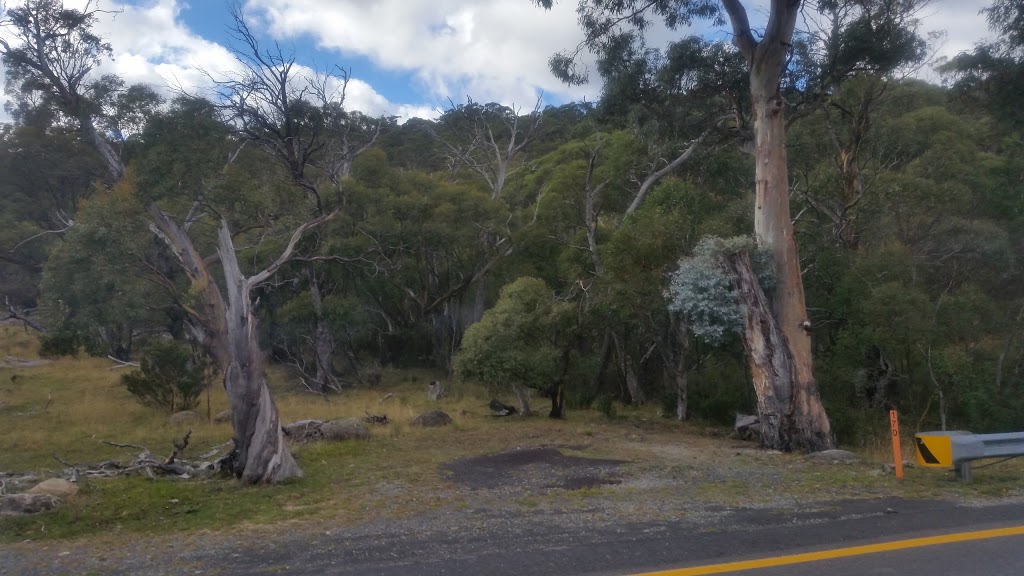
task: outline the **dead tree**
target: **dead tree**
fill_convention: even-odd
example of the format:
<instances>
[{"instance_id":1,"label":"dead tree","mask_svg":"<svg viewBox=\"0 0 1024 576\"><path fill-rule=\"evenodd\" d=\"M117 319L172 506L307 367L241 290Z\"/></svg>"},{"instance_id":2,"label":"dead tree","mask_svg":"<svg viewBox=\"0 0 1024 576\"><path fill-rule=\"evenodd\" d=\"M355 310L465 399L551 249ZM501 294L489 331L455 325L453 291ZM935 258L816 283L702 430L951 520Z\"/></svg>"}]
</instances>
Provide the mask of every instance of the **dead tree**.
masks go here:
<instances>
[{"instance_id":1,"label":"dead tree","mask_svg":"<svg viewBox=\"0 0 1024 576\"><path fill-rule=\"evenodd\" d=\"M237 125L239 136L265 152L284 170L290 183L302 190L313 200L318 221L329 219L327 203L332 200L324 188L335 187L334 203L339 206L345 205L340 181L349 174L353 160L374 145L385 120L374 121L359 114L346 111L344 105L350 74L338 66L324 73L304 70L296 63L294 55L285 53L279 45L262 46L243 18L240 5L231 5L232 22L230 32L235 43L232 50L241 70L219 77L210 76L218 105L228 119ZM306 258L305 272L313 306L314 322L309 340L313 359L310 370L303 369L308 388L320 393L338 389L341 383L334 370L333 357L337 345L324 313L323 301L330 286L324 282L317 263L344 262L344 258ZM306 252L316 252L314 241L307 247Z\"/></svg>"},{"instance_id":2,"label":"dead tree","mask_svg":"<svg viewBox=\"0 0 1024 576\"><path fill-rule=\"evenodd\" d=\"M305 233L329 220L334 214L320 216L301 225L295 230L282 254L262 271L247 277L242 273L228 222L222 219L218 230L217 257L222 267L223 287L219 286L207 263L213 260L201 257L187 231L153 203L148 209L152 218L152 230L171 248L201 299L201 308L187 308L189 312L208 335L224 376L224 384L230 401L237 453L234 472L245 483L270 483L302 475L285 442L281 431L278 413L264 377L262 355L257 338L257 320L254 312L251 294L254 288L269 280L294 254L295 248Z\"/></svg>"},{"instance_id":3,"label":"dead tree","mask_svg":"<svg viewBox=\"0 0 1024 576\"><path fill-rule=\"evenodd\" d=\"M490 190L492 200L501 197L510 177L523 169L526 165L522 160L525 150L540 134L542 124L541 99L537 100L533 110L529 115L521 116L518 109L503 106L493 103L482 105L470 99L463 105L453 105L444 113L439 121L442 131L431 129L430 133L448 156L453 179L460 168L465 167L483 179ZM485 272L477 278L471 321L476 322L482 318L486 302L488 276ZM481 232L480 241L483 246L495 246L493 237L486 232Z\"/></svg>"}]
</instances>

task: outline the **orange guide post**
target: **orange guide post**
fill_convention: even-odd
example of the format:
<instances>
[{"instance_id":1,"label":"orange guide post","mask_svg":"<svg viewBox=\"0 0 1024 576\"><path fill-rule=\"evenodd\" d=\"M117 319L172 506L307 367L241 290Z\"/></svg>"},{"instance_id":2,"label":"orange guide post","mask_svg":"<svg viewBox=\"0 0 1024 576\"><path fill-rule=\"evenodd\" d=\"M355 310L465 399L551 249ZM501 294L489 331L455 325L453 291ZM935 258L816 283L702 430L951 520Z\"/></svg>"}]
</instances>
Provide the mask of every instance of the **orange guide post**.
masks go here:
<instances>
[{"instance_id":1,"label":"orange guide post","mask_svg":"<svg viewBox=\"0 0 1024 576\"><path fill-rule=\"evenodd\" d=\"M901 453L900 435L899 430L898 415L896 410L890 410L890 420L892 436L894 459L896 477L899 481L903 479L903 469Z\"/></svg>"}]
</instances>

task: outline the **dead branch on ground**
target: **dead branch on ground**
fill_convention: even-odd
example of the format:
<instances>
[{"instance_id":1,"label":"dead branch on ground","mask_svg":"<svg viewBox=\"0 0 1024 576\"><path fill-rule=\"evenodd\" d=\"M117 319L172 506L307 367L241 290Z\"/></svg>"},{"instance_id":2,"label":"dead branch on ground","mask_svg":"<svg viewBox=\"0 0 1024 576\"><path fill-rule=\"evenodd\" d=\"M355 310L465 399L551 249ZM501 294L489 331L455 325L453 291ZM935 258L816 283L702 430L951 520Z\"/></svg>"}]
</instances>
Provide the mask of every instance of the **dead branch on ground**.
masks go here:
<instances>
[{"instance_id":1,"label":"dead branch on ground","mask_svg":"<svg viewBox=\"0 0 1024 576\"><path fill-rule=\"evenodd\" d=\"M232 469L226 464L233 455L232 449L215 461L208 460L221 454L229 447L233 448L233 441L218 445L200 456L198 461L184 460L182 455L188 446L192 431L190 429L179 442L171 440L174 449L168 457L164 458L155 457L149 449L142 445L101 440L101 444L124 449L140 450L139 454L126 462L118 460L109 460L96 464L91 463L77 464L70 463L54 454L53 458L65 467L64 476L76 478L80 475L92 478L105 478L143 474L151 478L156 478L157 474L185 479L200 477L207 477L222 471L228 472Z\"/></svg>"}]
</instances>

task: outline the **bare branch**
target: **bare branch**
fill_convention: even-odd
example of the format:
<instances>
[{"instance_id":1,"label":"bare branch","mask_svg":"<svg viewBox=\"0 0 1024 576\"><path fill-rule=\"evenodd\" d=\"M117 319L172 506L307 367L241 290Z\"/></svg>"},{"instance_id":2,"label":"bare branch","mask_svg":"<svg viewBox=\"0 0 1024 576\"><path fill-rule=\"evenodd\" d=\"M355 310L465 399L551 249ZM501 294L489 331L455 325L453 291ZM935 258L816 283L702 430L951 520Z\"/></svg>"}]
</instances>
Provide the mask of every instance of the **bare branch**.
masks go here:
<instances>
[{"instance_id":1,"label":"bare branch","mask_svg":"<svg viewBox=\"0 0 1024 576\"><path fill-rule=\"evenodd\" d=\"M259 285L271 277L278 269L292 258L295 247L299 241L308 230L317 227L334 218L338 211L335 211L307 222L298 227L293 233L285 249L277 259L263 271L256 274L246 280L247 287L250 289Z\"/></svg>"},{"instance_id":2,"label":"bare branch","mask_svg":"<svg viewBox=\"0 0 1024 576\"><path fill-rule=\"evenodd\" d=\"M747 60L748 64L752 62L755 50L758 44L752 33L747 13L740 0L722 0L722 3L728 15L732 25L733 31L733 44Z\"/></svg>"},{"instance_id":3,"label":"bare branch","mask_svg":"<svg viewBox=\"0 0 1024 576\"><path fill-rule=\"evenodd\" d=\"M46 329L40 324L17 309L10 301L9 297L5 295L5 303L8 309L8 318L19 320L25 325L43 334L46 334Z\"/></svg>"}]
</instances>

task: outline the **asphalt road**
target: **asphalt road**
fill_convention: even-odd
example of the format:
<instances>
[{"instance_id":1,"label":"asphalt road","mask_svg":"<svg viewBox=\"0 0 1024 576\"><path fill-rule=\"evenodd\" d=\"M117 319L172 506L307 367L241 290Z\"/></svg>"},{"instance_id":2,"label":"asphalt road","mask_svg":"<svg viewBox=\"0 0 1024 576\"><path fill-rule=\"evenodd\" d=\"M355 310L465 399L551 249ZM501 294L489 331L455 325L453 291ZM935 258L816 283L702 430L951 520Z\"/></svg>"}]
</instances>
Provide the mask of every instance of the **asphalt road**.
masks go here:
<instances>
[{"instance_id":1,"label":"asphalt road","mask_svg":"<svg viewBox=\"0 0 1024 576\"><path fill-rule=\"evenodd\" d=\"M1024 573L1024 536L1017 535L964 542L942 544L794 564L789 564L768 568L723 572L717 573L747 576L934 576L945 575L1018 576ZM691 575L710 572L699 570L689 570ZM685 572L677 571L676 576L683 576Z\"/></svg>"},{"instance_id":2,"label":"asphalt road","mask_svg":"<svg viewBox=\"0 0 1024 576\"><path fill-rule=\"evenodd\" d=\"M350 529L333 529L325 524L320 532L270 532L255 540L211 537L179 542L175 547L126 545L126 555L99 561L90 551L62 552L59 543L28 553L0 549L0 575L107 574L190 575L405 576L465 575L469 576L622 575L653 573L670 576L724 573L746 576L840 576L889 575L912 576L1020 576L1024 570L1024 503L963 507L940 501L878 499L817 503L813 511L728 509L700 522L645 522L629 524L575 522L567 513L507 513L494 509L439 512L435 515ZM848 548L1018 526L1017 535L905 548L837 558L820 558ZM721 564L752 560L764 567L764 559L815 553L815 561L737 571Z\"/></svg>"},{"instance_id":3,"label":"asphalt road","mask_svg":"<svg viewBox=\"0 0 1024 576\"><path fill-rule=\"evenodd\" d=\"M541 523L511 523L507 530L461 531L455 525L447 536L424 538L420 535L376 536L328 544L318 543L301 551L280 549L265 552L228 572L234 574L285 573L310 576L343 575L407 576L412 575L620 575L673 570L689 567L842 548L882 542L1024 525L1024 504L964 508L945 502L894 499L839 502L831 510L809 513L750 510L733 512L724 523L704 528L682 523L648 523L611 527L582 527L578 530L553 530ZM995 576L1024 574L1024 536L1013 536L946 544L734 573L746 576L795 576L897 574L904 576ZM692 570L678 575L713 573Z\"/></svg>"}]
</instances>

